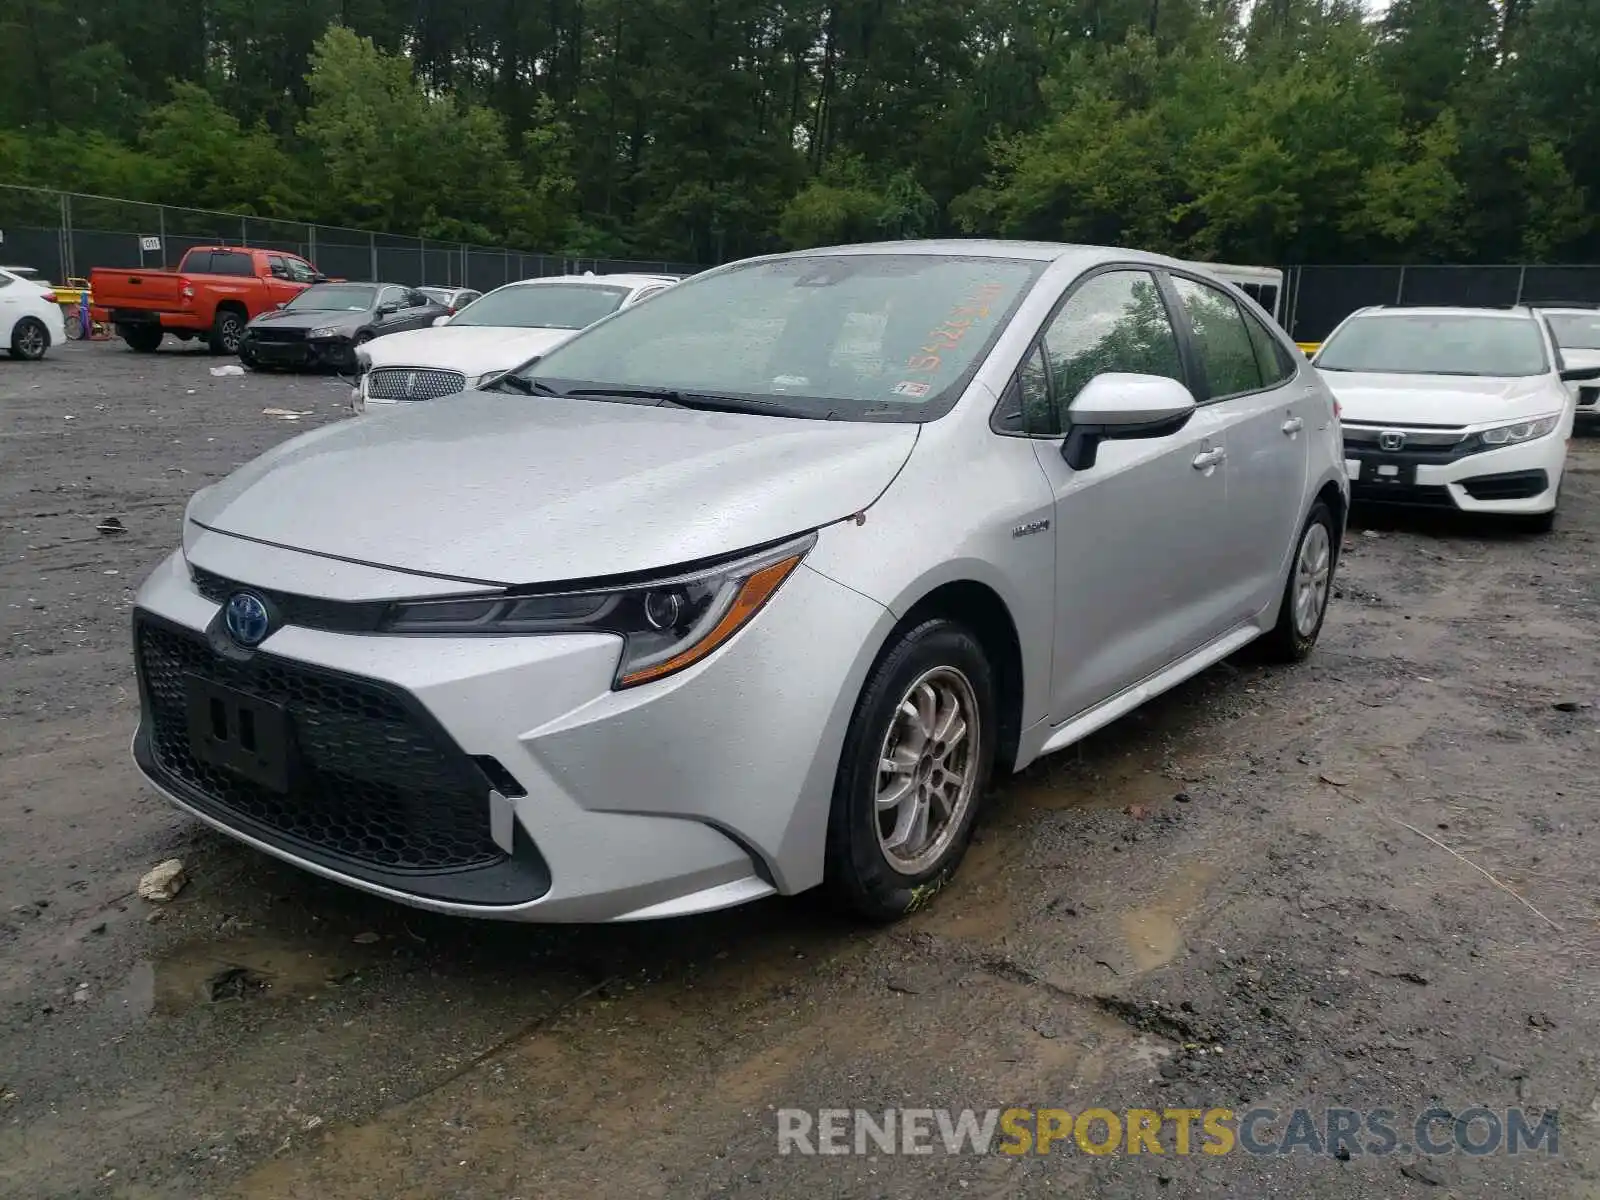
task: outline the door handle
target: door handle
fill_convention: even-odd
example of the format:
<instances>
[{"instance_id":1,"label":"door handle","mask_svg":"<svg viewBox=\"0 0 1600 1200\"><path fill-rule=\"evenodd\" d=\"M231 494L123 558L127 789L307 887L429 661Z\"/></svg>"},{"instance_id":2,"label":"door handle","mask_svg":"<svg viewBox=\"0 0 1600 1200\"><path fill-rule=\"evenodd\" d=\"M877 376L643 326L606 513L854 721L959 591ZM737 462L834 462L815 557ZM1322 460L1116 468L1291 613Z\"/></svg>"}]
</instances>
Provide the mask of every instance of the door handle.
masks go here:
<instances>
[{"instance_id":1,"label":"door handle","mask_svg":"<svg viewBox=\"0 0 1600 1200\"><path fill-rule=\"evenodd\" d=\"M1207 471L1224 461L1226 457L1226 451L1221 447L1201 451L1192 461L1192 465L1196 470Z\"/></svg>"},{"instance_id":2,"label":"door handle","mask_svg":"<svg viewBox=\"0 0 1600 1200\"><path fill-rule=\"evenodd\" d=\"M1301 417L1292 417L1285 421L1281 427L1283 433L1291 437L1295 435L1304 428L1304 422Z\"/></svg>"}]
</instances>

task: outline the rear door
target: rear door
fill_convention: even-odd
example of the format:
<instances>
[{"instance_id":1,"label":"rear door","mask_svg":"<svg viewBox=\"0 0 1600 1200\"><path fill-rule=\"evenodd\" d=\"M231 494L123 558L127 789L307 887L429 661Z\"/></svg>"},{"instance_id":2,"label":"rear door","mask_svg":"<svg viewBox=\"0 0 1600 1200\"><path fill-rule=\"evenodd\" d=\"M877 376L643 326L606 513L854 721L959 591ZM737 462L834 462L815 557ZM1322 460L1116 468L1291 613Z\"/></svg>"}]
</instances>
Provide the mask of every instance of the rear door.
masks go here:
<instances>
[{"instance_id":1,"label":"rear door","mask_svg":"<svg viewBox=\"0 0 1600 1200\"><path fill-rule=\"evenodd\" d=\"M1095 272L1072 285L1019 374L1020 419L1056 496L1053 530L1057 545L1056 624L1053 658L1052 721L1061 723L1159 670L1222 632L1223 619L1217 607L1220 576L1214 548L1226 519L1226 466L1221 426L1213 409L1202 406L1184 429L1167 437L1102 442L1094 467L1076 472L1063 461L1060 448L1069 426L1068 406L1089 380L1107 371L1155 374L1190 381L1167 295L1150 269L1128 266Z\"/></svg>"},{"instance_id":2,"label":"rear door","mask_svg":"<svg viewBox=\"0 0 1600 1200\"><path fill-rule=\"evenodd\" d=\"M1225 573L1226 609L1230 624L1256 614L1277 596L1302 516L1311 435L1318 412L1316 389L1308 380L1297 380L1295 362L1258 319L1223 289L1201 280L1173 273L1171 277L1203 377L1204 395L1227 434L1227 518L1212 535L1212 547Z\"/></svg>"}]
</instances>

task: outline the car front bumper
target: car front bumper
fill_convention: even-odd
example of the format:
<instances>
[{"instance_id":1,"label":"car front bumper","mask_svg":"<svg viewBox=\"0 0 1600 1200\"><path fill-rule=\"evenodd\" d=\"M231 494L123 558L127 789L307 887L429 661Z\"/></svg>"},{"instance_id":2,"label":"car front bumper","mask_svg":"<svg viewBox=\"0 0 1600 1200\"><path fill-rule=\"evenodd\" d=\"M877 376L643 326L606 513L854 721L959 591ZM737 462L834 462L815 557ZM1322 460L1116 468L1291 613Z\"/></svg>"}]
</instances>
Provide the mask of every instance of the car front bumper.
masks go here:
<instances>
[{"instance_id":1,"label":"car front bumper","mask_svg":"<svg viewBox=\"0 0 1600 1200\"><path fill-rule=\"evenodd\" d=\"M418 907L465 915L547 922L618 921L706 911L820 883L826 825L843 734L866 670L894 618L879 605L802 565L749 625L706 660L674 676L620 692L611 689L621 641L603 633L495 638L381 636L284 625L250 655L228 647L216 628L220 605L198 588L180 552L172 555L139 591L135 617L142 709L134 756L146 778L177 804L235 838L317 874ZM214 684L230 695L265 697L286 712L298 782L282 792L194 762L193 689ZM292 588L271 566L286 563L294 574L378 579L372 568L348 566L207 534L208 570ZM398 575L386 582L396 596L417 580Z\"/></svg>"},{"instance_id":2,"label":"car front bumper","mask_svg":"<svg viewBox=\"0 0 1600 1200\"><path fill-rule=\"evenodd\" d=\"M357 360L354 344L347 338L333 338L291 342L263 341L247 332L241 342L240 354L264 366L294 369L308 369L323 368L347 369L355 367Z\"/></svg>"},{"instance_id":3,"label":"car front bumper","mask_svg":"<svg viewBox=\"0 0 1600 1200\"><path fill-rule=\"evenodd\" d=\"M1388 504L1448 509L1471 513L1538 514L1554 509L1566 457L1566 438L1559 432L1524 443L1465 455L1450 462L1432 463L1403 455L1387 454L1373 447L1345 445L1346 467L1353 503Z\"/></svg>"}]
</instances>

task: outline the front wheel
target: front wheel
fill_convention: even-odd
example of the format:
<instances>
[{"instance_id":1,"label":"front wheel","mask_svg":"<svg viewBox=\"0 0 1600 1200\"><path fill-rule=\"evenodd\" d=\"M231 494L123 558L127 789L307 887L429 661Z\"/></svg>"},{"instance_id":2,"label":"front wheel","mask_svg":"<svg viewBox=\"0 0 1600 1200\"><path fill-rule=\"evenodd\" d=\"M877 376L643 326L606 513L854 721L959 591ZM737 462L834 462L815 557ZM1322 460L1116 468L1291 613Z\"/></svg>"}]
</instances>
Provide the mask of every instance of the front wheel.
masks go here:
<instances>
[{"instance_id":1,"label":"front wheel","mask_svg":"<svg viewBox=\"0 0 1600 1200\"><path fill-rule=\"evenodd\" d=\"M32 317L24 317L14 326L10 347L11 358L35 361L43 358L50 343L48 330L42 322Z\"/></svg>"},{"instance_id":2,"label":"front wheel","mask_svg":"<svg viewBox=\"0 0 1600 1200\"><path fill-rule=\"evenodd\" d=\"M237 354L247 318L236 310L225 308L217 310L212 330L208 339L208 348L212 354Z\"/></svg>"},{"instance_id":3,"label":"front wheel","mask_svg":"<svg viewBox=\"0 0 1600 1200\"><path fill-rule=\"evenodd\" d=\"M1530 515L1520 519L1521 526L1524 531L1534 534L1548 534L1554 531L1557 519L1557 509L1553 508L1548 512Z\"/></svg>"},{"instance_id":4,"label":"front wheel","mask_svg":"<svg viewBox=\"0 0 1600 1200\"><path fill-rule=\"evenodd\" d=\"M1297 543L1283 595L1277 624L1261 640L1262 649L1270 660L1285 663L1298 662L1308 657L1314 647L1325 619L1336 561L1334 517L1327 504L1319 500L1312 507Z\"/></svg>"},{"instance_id":5,"label":"front wheel","mask_svg":"<svg viewBox=\"0 0 1600 1200\"><path fill-rule=\"evenodd\" d=\"M855 914L874 921L891 921L925 905L952 877L968 845L979 804L992 772L996 741L996 703L993 671L980 643L965 627L945 619L929 619L903 634L877 663L859 697L845 741L835 784L828 831L826 882L833 895Z\"/></svg>"}]
</instances>

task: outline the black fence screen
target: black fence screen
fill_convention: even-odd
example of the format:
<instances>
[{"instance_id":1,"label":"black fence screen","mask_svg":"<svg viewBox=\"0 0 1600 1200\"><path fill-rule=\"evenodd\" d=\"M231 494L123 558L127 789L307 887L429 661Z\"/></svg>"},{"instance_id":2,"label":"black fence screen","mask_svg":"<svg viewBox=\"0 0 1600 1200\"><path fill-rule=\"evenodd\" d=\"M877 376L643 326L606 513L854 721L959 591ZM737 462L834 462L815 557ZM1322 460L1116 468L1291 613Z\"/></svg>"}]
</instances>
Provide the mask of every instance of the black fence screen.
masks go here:
<instances>
[{"instance_id":1,"label":"black fence screen","mask_svg":"<svg viewBox=\"0 0 1600 1200\"><path fill-rule=\"evenodd\" d=\"M1600 303L1600 265L1371 266L1307 265L1287 269L1289 298L1284 324L1296 341L1319 342L1345 317L1361 308L1373 305L1457 305L1503 307L1519 304Z\"/></svg>"},{"instance_id":2,"label":"black fence screen","mask_svg":"<svg viewBox=\"0 0 1600 1200\"><path fill-rule=\"evenodd\" d=\"M420 285L461 286L483 291L517 279L591 271L597 274L642 273L689 275L704 269L702 265L664 261L580 259L273 219L203 211L13 185L0 185L0 265L30 266L55 283L86 277L95 267L156 269L175 267L189 248L218 244L280 250L299 255L332 277Z\"/></svg>"}]
</instances>

